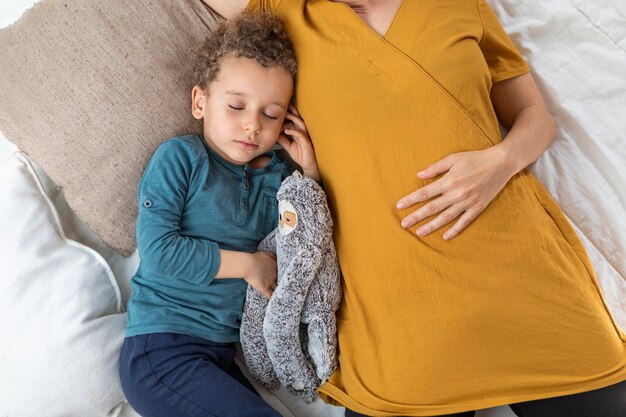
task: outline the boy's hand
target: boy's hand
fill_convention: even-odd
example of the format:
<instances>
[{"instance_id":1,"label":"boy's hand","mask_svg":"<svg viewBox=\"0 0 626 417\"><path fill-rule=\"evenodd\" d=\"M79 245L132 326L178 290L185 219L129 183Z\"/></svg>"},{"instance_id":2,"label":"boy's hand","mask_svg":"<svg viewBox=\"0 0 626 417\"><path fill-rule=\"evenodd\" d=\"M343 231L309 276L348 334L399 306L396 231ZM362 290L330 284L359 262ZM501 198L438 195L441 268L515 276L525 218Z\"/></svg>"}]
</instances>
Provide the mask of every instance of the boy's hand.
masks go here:
<instances>
[{"instance_id":1,"label":"boy's hand","mask_svg":"<svg viewBox=\"0 0 626 417\"><path fill-rule=\"evenodd\" d=\"M277 285L277 267L275 254L268 252L254 252L251 258L252 261L248 267L248 273L244 274L244 279L254 288L268 298L271 297Z\"/></svg>"},{"instance_id":2,"label":"boy's hand","mask_svg":"<svg viewBox=\"0 0 626 417\"><path fill-rule=\"evenodd\" d=\"M308 135L307 129L305 124L294 105L290 105L284 121L282 132L277 141L288 153L294 162L296 162L303 170L304 175L309 177L319 182L321 179L312 143Z\"/></svg>"}]
</instances>

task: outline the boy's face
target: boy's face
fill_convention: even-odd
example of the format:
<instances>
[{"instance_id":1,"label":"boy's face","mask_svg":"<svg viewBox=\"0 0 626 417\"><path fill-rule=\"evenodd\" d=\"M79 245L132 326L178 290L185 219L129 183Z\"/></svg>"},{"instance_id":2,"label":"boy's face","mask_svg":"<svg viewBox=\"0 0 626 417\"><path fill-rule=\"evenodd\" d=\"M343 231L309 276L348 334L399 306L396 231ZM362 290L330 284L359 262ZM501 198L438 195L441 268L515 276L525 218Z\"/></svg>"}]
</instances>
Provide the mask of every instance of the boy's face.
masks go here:
<instances>
[{"instance_id":1,"label":"boy's face","mask_svg":"<svg viewBox=\"0 0 626 417\"><path fill-rule=\"evenodd\" d=\"M283 121L289 105L293 90L293 81L290 74L284 68L276 66L265 68L254 59L228 56L222 59L218 76L210 85L208 93L196 85L192 91L192 114L197 119L203 119L204 139L210 147L225 159L234 164L243 165L272 148L281 132Z\"/></svg>"}]
</instances>

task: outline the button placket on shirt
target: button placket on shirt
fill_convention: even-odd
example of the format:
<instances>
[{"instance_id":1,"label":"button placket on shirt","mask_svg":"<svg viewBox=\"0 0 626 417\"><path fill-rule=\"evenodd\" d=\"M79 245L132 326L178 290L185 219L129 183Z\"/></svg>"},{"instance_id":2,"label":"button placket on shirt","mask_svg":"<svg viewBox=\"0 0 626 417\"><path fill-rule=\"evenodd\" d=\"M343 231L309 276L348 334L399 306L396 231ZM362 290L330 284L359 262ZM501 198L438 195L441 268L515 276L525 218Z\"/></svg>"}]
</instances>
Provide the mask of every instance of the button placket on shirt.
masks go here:
<instances>
[{"instance_id":1,"label":"button placket on shirt","mask_svg":"<svg viewBox=\"0 0 626 417\"><path fill-rule=\"evenodd\" d=\"M245 166L241 175L241 182L239 202L239 220L242 225L247 221L249 213L249 201L251 185L249 180L250 175Z\"/></svg>"}]
</instances>

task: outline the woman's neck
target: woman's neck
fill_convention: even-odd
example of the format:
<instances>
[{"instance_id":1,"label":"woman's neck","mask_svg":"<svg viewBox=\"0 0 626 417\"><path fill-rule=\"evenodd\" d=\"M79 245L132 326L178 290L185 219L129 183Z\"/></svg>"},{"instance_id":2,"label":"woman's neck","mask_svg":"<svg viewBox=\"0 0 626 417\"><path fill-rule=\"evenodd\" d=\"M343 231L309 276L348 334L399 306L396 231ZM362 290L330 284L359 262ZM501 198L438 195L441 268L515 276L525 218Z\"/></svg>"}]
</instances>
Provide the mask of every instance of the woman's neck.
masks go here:
<instances>
[{"instance_id":1,"label":"woman's neck","mask_svg":"<svg viewBox=\"0 0 626 417\"><path fill-rule=\"evenodd\" d=\"M384 36L391 25L401 5L403 0L330 0L332 1L346 4L355 11L355 12L366 24L380 35Z\"/></svg>"}]
</instances>

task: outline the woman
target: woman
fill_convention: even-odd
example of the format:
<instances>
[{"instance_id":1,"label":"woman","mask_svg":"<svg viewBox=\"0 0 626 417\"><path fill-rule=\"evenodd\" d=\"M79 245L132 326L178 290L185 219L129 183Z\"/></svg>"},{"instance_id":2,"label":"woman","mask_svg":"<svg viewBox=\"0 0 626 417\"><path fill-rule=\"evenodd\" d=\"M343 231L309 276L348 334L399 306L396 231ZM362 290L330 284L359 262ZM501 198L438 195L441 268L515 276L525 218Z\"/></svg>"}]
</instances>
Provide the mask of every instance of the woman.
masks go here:
<instances>
[{"instance_id":1,"label":"woman","mask_svg":"<svg viewBox=\"0 0 626 417\"><path fill-rule=\"evenodd\" d=\"M297 90L298 108L308 126L336 221L335 239L344 281L344 300L338 316L340 368L318 391L325 400L347 406L347 415L395 416L472 415L475 410L509 403L518 416L585 416L610 417L626 415L626 336L615 324L603 300L592 267L582 245L555 201L526 169L550 144L556 129L526 65L484 0L397 1L252 0L248 7L267 7L283 18L295 47L300 71ZM230 17L247 2L205 1L220 13ZM498 119L509 130L504 141L500 136Z\"/></svg>"}]
</instances>

